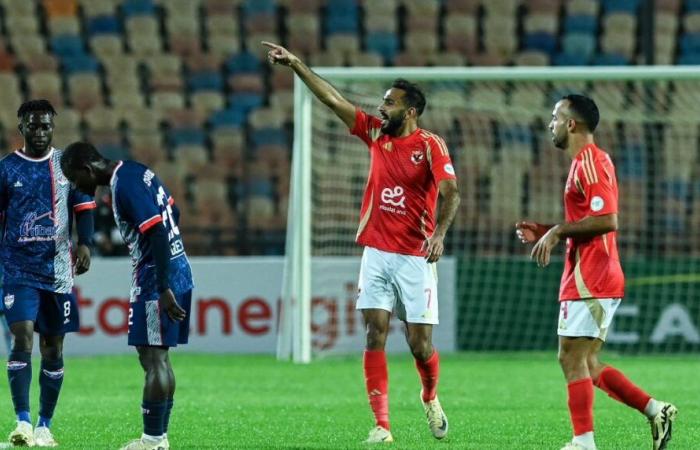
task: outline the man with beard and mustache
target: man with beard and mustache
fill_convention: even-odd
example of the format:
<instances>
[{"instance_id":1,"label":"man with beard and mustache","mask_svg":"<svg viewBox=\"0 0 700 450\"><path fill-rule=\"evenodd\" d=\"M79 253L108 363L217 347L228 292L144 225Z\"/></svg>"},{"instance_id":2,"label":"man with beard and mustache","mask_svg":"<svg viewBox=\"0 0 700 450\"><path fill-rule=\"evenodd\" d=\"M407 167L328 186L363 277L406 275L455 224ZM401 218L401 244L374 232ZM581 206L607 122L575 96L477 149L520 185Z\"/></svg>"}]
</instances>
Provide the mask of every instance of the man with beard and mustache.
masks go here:
<instances>
[{"instance_id":1,"label":"man with beard and mustache","mask_svg":"<svg viewBox=\"0 0 700 450\"><path fill-rule=\"evenodd\" d=\"M426 106L425 96L417 86L403 79L395 80L378 108L380 118L368 114L349 102L329 83L310 70L298 57L279 45L263 42L269 48L268 59L271 64L280 64L292 68L319 100L325 104L368 146L371 160L369 176L362 203L360 223L356 241L364 247L359 278L357 308L361 310L366 328L366 348L363 361L367 393L376 423L365 442L374 443L394 441L389 425L387 364L384 350L392 310L396 305L399 318L405 323L407 341L415 360L422 384L420 399L433 436L439 440L447 434L448 422L436 394L439 372L439 356L432 344L432 327L438 323L437 281L435 263L443 253L445 234L455 215L459 202L459 194L455 174L445 142L442 138L418 127L417 121ZM442 198L436 221L435 215L438 193Z\"/></svg>"},{"instance_id":2,"label":"man with beard and mustache","mask_svg":"<svg viewBox=\"0 0 700 450\"><path fill-rule=\"evenodd\" d=\"M593 432L593 413L594 385L615 399L639 411L650 420L654 450L665 449L671 437L672 425L678 410L671 404L656 400L629 380L622 372L600 361L599 356L614 315L624 293L624 275L620 264L616 241L617 231L618 189L614 166L609 155L596 146L593 134L599 121L599 111L593 100L581 95L567 95L556 103L549 126L554 146L565 151L573 160L568 176L564 194L565 222L553 226L524 221L516 224L516 232L522 243L535 243L530 256L541 268L549 264L551 251L562 239L566 239L565 265L559 292L560 311L558 324L559 346L559 360L568 385L568 404L574 437L562 450L591 450L596 448Z\"/></svg>"},{"instance_id":3,"label":"man with beard and mustache","mask_svg":"<svg viewBox=\"0 0 700 450\"><path fill-rule=\"evenodd\" d=\"M77 274L87 272L90 264L90 243L94 227L93 210L96 206L92 198L73 189L61 170L60 161L62 151L51 146L56 111L47 100L32 100L21 105L17 114L20 121L18 128L24 139L24 146L0 160L0 208L4 221L4 230L0 256L4 273L3 304L7 321L14 339L7 366L9 384L17 420L17 427L8 438L14 446L43 446L52 447L57 445L49 429L63 380L64 369L62 349L65 333L78 331L78 305L72 293L74 269ZM41 370L39 375L40 395L40 409L36 429L31 428L29 393L32 374L31 355L35 330L40 336ZM73 214L75 214L78 238L74 265L72 258L71 230Z\"/></svg>"}]
</instances>

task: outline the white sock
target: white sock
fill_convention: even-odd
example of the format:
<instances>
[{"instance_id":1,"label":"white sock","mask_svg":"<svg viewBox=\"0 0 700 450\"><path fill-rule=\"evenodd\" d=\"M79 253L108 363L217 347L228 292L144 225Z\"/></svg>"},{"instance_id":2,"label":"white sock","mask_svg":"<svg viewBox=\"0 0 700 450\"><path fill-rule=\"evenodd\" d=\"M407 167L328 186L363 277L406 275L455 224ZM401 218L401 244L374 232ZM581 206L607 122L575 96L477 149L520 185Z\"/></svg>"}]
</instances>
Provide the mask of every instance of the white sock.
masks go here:
<instances>
[{"instance_id":1,"label":"white sock","mask_svg":"<svg viewBox=\"0 0 700 450\"><path fill-rule=\"evenodd\" d=\"M644 413L649 419L653 418L660 412L661 408L661 402L658 401L652 398L651 398L647 404L645 408Z\"/></svg>"},{"instance_id":2,"label":"white sock","mask_svg":"<svg viewBox=\"0 0 700 450\"><path fill-rule=\"evenodd\" d=\"M594 449L595 447L594 437L594 433L591 431L574 437L572 442L583 446L586 448Z\"/></svg>"},{"instance_id":3,"label":"white sock","mask_svg":"<svg viewBox=\"0 0 700 450\"><path fill-rule=\"evenodd\" d=\"M154 443L160 442L163 438L163 436L153 436L143 433L141 439L144 441Z\"/></svg>"}]
</instances>

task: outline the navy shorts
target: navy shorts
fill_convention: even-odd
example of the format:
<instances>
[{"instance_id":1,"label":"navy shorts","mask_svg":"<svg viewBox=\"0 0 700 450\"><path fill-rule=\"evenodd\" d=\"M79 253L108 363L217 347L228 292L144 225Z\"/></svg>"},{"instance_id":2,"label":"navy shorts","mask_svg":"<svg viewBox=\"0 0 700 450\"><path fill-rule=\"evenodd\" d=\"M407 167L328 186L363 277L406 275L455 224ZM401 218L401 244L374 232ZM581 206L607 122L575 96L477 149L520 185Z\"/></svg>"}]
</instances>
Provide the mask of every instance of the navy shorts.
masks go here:
<instances>
[{"instance_id":1,"label":"navy shorts","mask_svg":"<svg viewBox=\"0 0 700 450\"><path fill-rule=\"evenodd\" d=\"M158 300L142 301L130 304L128 338L128 345L137 346L175 347L179 344L187 344L189 335L191 300L192 291L190 290L184 293L175 295L176 301L186 312L186 318L179 323L170 319L165 311L160 311Z\"/></svg>"},{"instance_id":2,"label":"navy shorts","mask_svg":"<svg viewBox=\"0 0 700 450\"><path fill-rule=\"evenodd\" d=\"M2 287L3 297L3 307L8 325L23 321L34 321L34 329L42 335L57 336L70 332L75 332L79 330L79 315L77 301L73 293L63 294L21 285L6 285Z\"/></svg>"}]
</instances>

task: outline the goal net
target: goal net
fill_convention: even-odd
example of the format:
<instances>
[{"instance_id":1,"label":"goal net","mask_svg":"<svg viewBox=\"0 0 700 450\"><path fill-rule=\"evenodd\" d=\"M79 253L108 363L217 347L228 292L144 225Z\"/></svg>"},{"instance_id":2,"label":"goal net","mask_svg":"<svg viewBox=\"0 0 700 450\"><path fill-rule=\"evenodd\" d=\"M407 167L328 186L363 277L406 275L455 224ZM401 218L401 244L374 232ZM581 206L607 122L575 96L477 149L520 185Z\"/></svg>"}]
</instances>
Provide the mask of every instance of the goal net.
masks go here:
<instances>
[{"instance_id":1,"label":"goal net","mask_svg":"<svg viewBox=\"0 0 700 450\"><path fill-rule=\"evenodd\" d=\"M394 78L402 77L418 83L426 92L427 106L418 125L445 138L457 172L462 202L446 241L446 257L440 263L440 326L435 329L441 345L461 350L525 350L548 349L556 347L557 299L564 245L559 245L548 268L541 269L528 259L530 248L515 239L514 222L523 219L552 224L563 220L562 194L571 159L552 145L547 127L554 103L568 93L582 93L595 99L602 117L595 134L598 145L611 154L616 166L619 185L619 249L627 281L626 296L608 336L608 346L624 352L700 350L700 305L695 299L700 273L700 166L698 162L698 102L700 98L700 72L694 68L585 68L460 68L329 68L316 70L353 103L373 114ZM297 361L308 361L313 355L361 350L364 336L360 315L353 311L361 248L355 244L360 205L369 167L369 156L365 144L351 134L340 120L296 79L295 96L295 137L284 290L278 353L282 359L294 354ZM399 325L395 323L389 349L405 350Z\"/></svg>"}]
</instances>

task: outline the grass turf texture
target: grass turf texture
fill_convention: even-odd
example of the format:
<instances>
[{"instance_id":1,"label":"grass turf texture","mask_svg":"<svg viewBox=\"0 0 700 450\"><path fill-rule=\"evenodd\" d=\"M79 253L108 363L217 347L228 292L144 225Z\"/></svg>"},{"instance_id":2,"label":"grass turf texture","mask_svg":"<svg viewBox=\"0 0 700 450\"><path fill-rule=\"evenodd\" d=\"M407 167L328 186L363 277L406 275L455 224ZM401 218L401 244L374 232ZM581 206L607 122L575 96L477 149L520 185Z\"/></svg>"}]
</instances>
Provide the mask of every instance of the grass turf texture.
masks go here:
<instances>
[{"instance_id":1,"label":"grass turf texture","mask_svg":"<svg viewBox=\"0 0 700 450\"><path fill-rule=\"evenodd\" d=\"M299 448L366 448L361 442L373 424L365 395L360 358L328 358L304 367L274 361L271 357L190 355L174 353L172 358L179 384L169 434L172 449ZM438 442L430 435L419 400L419 380L412 358L408 354L389 357L390 411L395 442L390 448L559 449L570 437L570 425L566 407L565 384L553 353L464 354L442 356L439 396L451 423L448 438ZM135 356L87 358L67 358L65 381L52 427L62 449L114 449L141 434L140 406L142 373ZM670 449L696 449L700 444L700 411L697 400L700 359L696 356L619 357L608 355L607 359L653 395L673 401L680 411ZM596 440L601 450L623 449L635 450L652 448L647 422L641 415L597 391L595 405ZM0 401L2 434L11 431L15 423L5 377ZM38 412L38 359L34 359L34 375L31 395L33 420Z\"/></svg>"}]
</instances>

